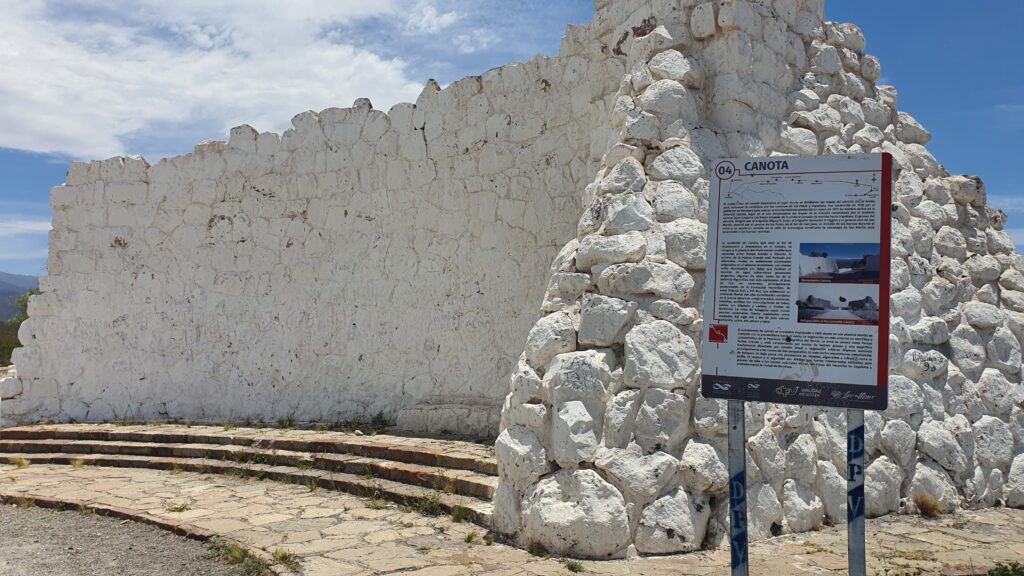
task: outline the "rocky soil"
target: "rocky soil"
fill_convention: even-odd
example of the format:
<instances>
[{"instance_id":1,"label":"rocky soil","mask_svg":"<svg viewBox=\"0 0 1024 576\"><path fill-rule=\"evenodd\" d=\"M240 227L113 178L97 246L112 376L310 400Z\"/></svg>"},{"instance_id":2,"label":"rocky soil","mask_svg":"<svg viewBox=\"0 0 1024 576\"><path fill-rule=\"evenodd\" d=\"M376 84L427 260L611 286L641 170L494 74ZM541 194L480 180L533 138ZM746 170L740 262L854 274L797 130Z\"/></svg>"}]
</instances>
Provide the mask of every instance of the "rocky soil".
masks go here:
<instances>
[{"instance_id":1,"label":"rocky soil","mask_svg":"<svg viewBox=\"0 0 1024 576\"><path fill-rule=\"evenodd\" d=\"M172 534L151 526L79 512L5 506L0 508L0 576L149 576L153 575L174 576L238 576L240 572L210 557L207 545Z\"/></svg>"}]
</instances>

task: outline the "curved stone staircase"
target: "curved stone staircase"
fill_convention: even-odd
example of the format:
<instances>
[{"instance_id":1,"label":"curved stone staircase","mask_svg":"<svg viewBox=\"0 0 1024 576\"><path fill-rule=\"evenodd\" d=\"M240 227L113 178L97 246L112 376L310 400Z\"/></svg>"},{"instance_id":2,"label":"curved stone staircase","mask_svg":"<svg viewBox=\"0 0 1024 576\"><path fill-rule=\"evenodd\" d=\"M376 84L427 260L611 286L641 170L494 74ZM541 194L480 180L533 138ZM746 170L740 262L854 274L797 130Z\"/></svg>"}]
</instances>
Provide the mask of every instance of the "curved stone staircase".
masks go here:
<instances>
[{"instance_id":1,"label":"curved stone staircase","mask_svg":"<svg viewBox=\"0 0 1024 576\"><path fill-rule=\"evenodd\" d=\"M432 513L448 513L468 519L485 528L491 528L492 498L497 481L497 466L491 447L462 441L404 437L389 435L362 435L330 431L173 425L68 424L15 427L0 430L0 463L35 463L156 469L233 475L300 484L387 500Z\"/></svg>"}]
</instances>

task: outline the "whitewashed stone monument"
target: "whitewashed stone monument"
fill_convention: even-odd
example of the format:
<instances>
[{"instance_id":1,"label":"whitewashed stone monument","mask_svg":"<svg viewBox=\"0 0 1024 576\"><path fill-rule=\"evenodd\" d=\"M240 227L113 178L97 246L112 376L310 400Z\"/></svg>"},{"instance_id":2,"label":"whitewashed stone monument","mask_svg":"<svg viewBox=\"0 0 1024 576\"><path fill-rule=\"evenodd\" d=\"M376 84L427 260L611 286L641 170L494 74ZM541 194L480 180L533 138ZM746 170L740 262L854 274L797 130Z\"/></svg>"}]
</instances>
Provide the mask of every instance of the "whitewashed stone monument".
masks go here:
<instances>
[{"instance_id":1,"label":"whitewashed stone monument","mask_svg":"<svg viewBox=\"0 0 1024 576\"><path fill-rule=\"evenodd\" d=\"M867 413L867 515L914 510L914 495L931 494L946 513L957 508L1024 504L1024 388L1021 384L1021 340L1024 336L1024 263L1004 229L1005 213L987 206L984 187L978 178L949 175L924 147L931 135L911 116L898 110L896 89L876 84L881 75L879 60L865 53L865 39L856 25L825 22L821 0L728 1L722 2L614 3L603 10L635 10L627 22L644 22L640 30L622 27L626 67L609 120L617 133L586 191L577 231L554 260L540 318L528 334L504 404L497 452L501 479L495 502L499 530L561 554L596 557L683 552L727 544L726 402L701 398L699 385L709 165L721 157L889 152L895 157L889 410ZM783 405L747 405L749 518L752 539L846 521L846 411Z\"/></svg>"},{"instance_id":2,"label":"whitewashed stone monument","mask_svg":"<svg viewBox=\"0 0 1024 576\"><path fill-rule=\"evenodd\" d=\"M1021 342L1024 337L1024 263L1004 229L1005 213L989 206L979 178L949 175L925 147L931 134L899 109L896 89L876 84L882 72L856 25L825 22L823 0L597 0L594 21L567 31L558 57L505 66L441 89L430 82L415 104L399 104L384 114L360 100L352 108L300 113L282 136L236 127L227 142L203 142L194 153L150 165L140 158L119 158L71 166L66 184L53 190L54 225L43 294L32 299L14 359L18 372L0 381L2 421L143 419L336 421L383 415L405 429L496 434L500 476L495 515L498 530L558 553L594 557L681 552L722 545L726 536L725 403L699 397L701 315L709 167L719 157L887 152L895 157L890 409L867 413L868 515L914 510L913 495L928 493L945 509L1024 504L1024 388L1021 384ZM845 423L843 411L752 403L747 410L750 537L808 530L845 519Z\"/></svg>"}]
</instances>

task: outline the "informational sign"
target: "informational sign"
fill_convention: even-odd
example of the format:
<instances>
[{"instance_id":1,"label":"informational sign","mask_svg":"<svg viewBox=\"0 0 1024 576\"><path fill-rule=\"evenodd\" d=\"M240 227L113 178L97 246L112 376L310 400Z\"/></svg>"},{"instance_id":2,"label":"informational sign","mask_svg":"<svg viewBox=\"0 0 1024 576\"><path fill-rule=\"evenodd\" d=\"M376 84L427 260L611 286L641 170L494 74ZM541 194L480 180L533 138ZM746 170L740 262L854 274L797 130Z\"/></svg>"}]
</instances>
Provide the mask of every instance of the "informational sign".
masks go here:
<instances>
[{"instance_id":1,"label":"informational sign","mask_svg":"<svg viewBox=\"0 0 1024 576\"><path fill-rule=\"evenodd\" d=\"M713 168L709 205L702 390L704 397L726 399L879 410L887 405L892 157L886 153L857 155L735 159L718 161Z\"/></svg>"}]
</instances>

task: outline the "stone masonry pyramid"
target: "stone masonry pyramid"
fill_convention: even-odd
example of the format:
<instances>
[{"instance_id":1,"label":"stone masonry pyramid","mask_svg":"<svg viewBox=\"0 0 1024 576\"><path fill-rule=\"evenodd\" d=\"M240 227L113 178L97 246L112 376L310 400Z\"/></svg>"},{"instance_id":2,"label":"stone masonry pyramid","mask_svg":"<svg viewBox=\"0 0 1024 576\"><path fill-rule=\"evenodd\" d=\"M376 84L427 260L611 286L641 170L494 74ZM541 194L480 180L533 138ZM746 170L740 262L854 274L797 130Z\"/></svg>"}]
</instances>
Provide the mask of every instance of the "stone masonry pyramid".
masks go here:
<instances>
[{"instance_id":1,"label":"stone masonry pyramid","mask_svg":"<svg viewBox=\"0 0 1024 576\"><path fill-rule=\"evenodd\" d=\"M894 156L896 182L893 209L889 409L867 413L867 515L914 511L914 495L932 495L944 510L1001 505L1024 507L1024 388L1021 384L1021 343L1024 338L1024 262L1004 228L1006 214L989 206L979 178L949 175L925 147L931 136L910 114L899 111L896 89L878 84L880 61L865 53L865 38L856 26L824 21L821 0L728 0L720 2L672 2L672 10L657 12L658 3L622 3L653 12L642 35L632 38L611 121L620 138L606 151L595 179L588 185L577 232L554 260L540 318L530 331L504 404L497 448L501 478L495 505L501 530L557 553L595 558L690 551L727 544L726 402L701 398L698 391L710 164L719 157L887 152ZM747 404L749 529L754 539L846 522L846 411L807 407Z\"/></svg>"}]
</instances>

